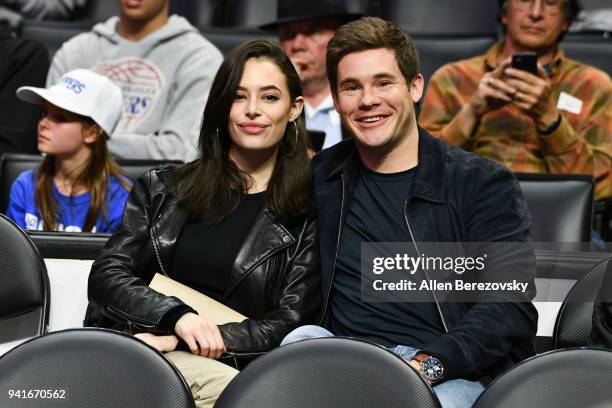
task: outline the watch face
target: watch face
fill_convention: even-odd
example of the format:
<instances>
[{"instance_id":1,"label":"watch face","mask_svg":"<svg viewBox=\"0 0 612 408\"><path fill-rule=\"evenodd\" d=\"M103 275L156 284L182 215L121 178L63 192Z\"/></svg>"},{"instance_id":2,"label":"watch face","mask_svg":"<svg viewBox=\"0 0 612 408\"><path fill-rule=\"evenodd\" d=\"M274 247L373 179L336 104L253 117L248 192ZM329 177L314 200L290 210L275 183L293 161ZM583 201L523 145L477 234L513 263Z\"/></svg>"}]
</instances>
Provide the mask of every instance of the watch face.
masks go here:
<instances>
[{"instance_id":1,"label":"watch face","mask_svg":"<svg viewBox=\"0 0 612 408\"><path fill-rule=\"evenodd\" d=\"M443 373L443 367L439 360L431 356L422 362L421 368L423 373L425 377L432 381L437 381L442 379Z\"/></svg>"}]
</instances>

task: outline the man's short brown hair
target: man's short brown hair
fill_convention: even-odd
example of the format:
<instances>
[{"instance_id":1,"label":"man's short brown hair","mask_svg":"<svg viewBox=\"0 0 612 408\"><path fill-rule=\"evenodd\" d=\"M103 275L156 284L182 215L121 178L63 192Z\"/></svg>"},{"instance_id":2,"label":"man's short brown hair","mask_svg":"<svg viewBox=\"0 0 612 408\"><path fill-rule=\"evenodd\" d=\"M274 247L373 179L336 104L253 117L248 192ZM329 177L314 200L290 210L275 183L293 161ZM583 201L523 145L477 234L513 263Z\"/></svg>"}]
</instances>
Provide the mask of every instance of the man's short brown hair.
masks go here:
<instances>
[{"instance_id":1,"label":"man's short brown hair","mask_svg":"<svg viewBox=\"0 0 612 408\"><path fill-rule=\"evenodd\" d=\"M407 83L410 83L419 72L419 61L417 51L412 40L407 34L394 24L376 17L364 17L339 27L328 44L326 56L326 67L332 93L337 94L337 70L340 60L345 56L352 53L373 49L383 48L394 50L398 65Z\"/></svg>"}]
</instances>

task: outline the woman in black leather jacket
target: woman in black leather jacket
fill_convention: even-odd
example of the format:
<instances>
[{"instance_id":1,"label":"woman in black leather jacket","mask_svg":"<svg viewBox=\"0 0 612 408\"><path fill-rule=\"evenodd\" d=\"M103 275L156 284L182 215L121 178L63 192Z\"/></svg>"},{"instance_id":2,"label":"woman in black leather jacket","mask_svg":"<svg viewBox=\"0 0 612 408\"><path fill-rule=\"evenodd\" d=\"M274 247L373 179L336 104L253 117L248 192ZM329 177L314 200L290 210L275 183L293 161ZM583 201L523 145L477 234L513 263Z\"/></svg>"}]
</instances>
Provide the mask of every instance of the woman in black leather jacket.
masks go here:
<instances>
[{"instance_id":1,"label":"woman in black leather jacket","mask_svg":"<svg viewBox=\"0 0 612 408\"><path fill-rule=\"evenodd\" d=\"M180 167L163 167L147 172L135 184L126 205L122 225L109 240L101 255L93 265L89 281L88 294L91 306L86 319L89 325L126 328L162 352L171 352L183 340L193 354L217 359L223 356L232 362L273 349L293 328L318 319L320 304L320 275L316 225L314 221L303 107L298 75L290 61L275 44L265 41L253 41L240 46L228 55L215 77L205 109L200 137L201 159ZM196 289L249 317L244 322L215 325L176 298L163 295L146 286L157 271Z\"/></svg>"}]
</instances>

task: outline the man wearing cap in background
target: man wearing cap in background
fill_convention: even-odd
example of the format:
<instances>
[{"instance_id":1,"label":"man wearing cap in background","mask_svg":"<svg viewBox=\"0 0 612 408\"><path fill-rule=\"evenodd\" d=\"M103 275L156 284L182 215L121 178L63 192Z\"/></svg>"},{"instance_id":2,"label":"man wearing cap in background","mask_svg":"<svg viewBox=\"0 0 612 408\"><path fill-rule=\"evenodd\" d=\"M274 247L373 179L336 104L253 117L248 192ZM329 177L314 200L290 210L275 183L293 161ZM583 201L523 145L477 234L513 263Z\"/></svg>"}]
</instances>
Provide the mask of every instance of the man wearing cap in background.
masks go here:
<instances>
[{"instance_id":1,"label":"man wearing cap in background","mask_svg":"<svg viewBox=\"0 0 612 408\"><path fill-rule=\"evenodd\" d=\"M548 173L578 173L592 175L596 182L595 199L612 197L612 82L607 74L595 68L567 58L558 43L580 9L577 0L502 0L501 21L505 31L503 41L493 46L486 54L446 65L437 71L430 80L419 119L420 124L433 134L447 142L501 163L517 172ZM537 55L538 68L535 74L510 67L512 54L533 50Z\"/></svg>"},{"instance_id":2,"label":"man wearing cap in background","mask_svg":"<svg viewBox=\"0 0 612 408\"><path fill-rule=\"evenodd\" d=\"M124 97L124 115L108 145L113 155L119 158L192 160L197 154L197 142L203 109L214 76L222 60L220 51L183 18L178 16L168 16L168 0L118 0L121 14L94 26L92 31L78 35L64 44L54 57L47 79L47 85L54 84L63 73L78 68L87 68L106 76L121 87Z\"/></svg>"},{"instance_id":3,"label":"man wearing cap in background","mask_svg":"<svg viewBox=\"0 0 612 408\"><path fill-rule=\"evenodd\" d=\"M320 131L326 133L322 148L330 147L348 136L342 129L339 115L334 108L326 71L326 60L325 55L328 43L335 31L340 25L357 18L363 14L349 8L346 1L332 0L317 0L311 1L289 0L283 0L277 2L277 20L259 27L266 30L276 29L284 52L289 56L299 74L305 103L306 123L308 130Z\"/></svg>"}]
</instances>

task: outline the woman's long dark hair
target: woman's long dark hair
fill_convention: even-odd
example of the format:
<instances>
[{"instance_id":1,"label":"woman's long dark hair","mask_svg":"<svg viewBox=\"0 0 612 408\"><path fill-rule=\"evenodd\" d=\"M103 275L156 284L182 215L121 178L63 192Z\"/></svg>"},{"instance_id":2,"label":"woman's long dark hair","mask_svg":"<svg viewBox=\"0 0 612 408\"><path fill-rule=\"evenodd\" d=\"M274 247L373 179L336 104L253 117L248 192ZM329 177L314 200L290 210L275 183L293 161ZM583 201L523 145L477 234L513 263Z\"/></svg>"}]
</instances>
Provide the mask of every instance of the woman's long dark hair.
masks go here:
<instances>
[{"instance_id":1,"label":"woman's long dark hair","mask_svg":"<svg viewBox=\"0 0 612 408\"><path fill-rule=\"evenodd\" d=\"M229 115L243 72L246 61L252 58L265 59L277 65L286 78L290 96L292 102L302 94L298 75L290 60L277 45L269 41L256 40L245 43L232 50L224 60L216 75L205 107L199 141L201 159L176 169L172 176L173 191L180 203L187 211L189 220L204 219L213 223L219 222L236 209L252 182L250 176L238 168L229 157L231 139L228 130ZM313 206L307 150L308 146L304 112L292 123L288 123L279 147L275 165L267 189L267 206L279 221L288 224L307 216L313 211Z\"/></svg>"}]
</instances>

